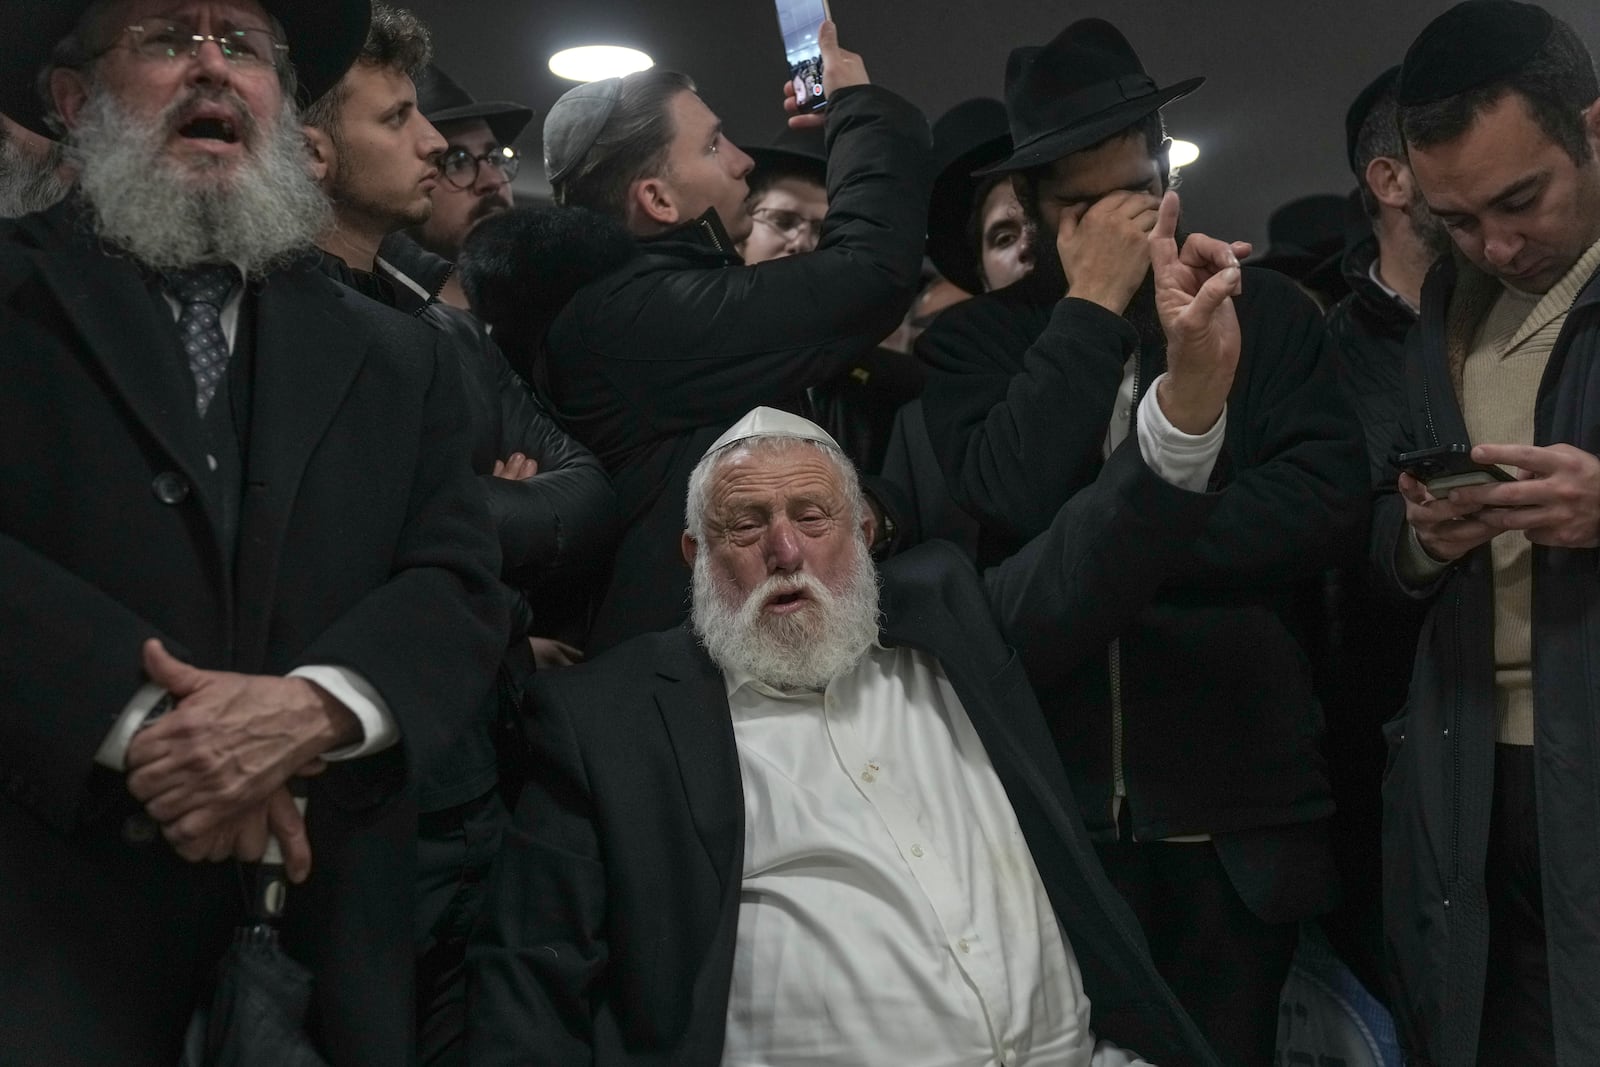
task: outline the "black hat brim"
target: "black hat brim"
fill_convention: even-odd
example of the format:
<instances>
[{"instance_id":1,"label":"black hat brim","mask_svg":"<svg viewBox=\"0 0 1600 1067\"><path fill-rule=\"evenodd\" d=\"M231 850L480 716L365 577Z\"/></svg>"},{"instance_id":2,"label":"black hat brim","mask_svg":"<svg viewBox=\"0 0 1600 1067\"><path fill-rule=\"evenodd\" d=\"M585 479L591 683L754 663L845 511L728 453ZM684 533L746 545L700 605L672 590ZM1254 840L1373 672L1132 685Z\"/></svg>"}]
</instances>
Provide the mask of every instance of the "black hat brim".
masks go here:
<instances>
[{"instance_id":1,"label":"black hat brim","mask_svg":"<svg viewBox=\"0 0 1600 1067\"><path fill-rule=\"evenodd\" d=\"M507 101L484 101L441 110L425 116L436 126L447 123L481 119L488 125L492 134L503 147L511 145L532 120L534 113L532 109Z\"/></svg>"},{"instance_id":2,"label":"black hat brim","mask_svg":"<svg viewBox=\"0 0 1600 1067\"><path fill-rule=\"evenodd\" d=\"M48 137L55 136L45 121L46 105L36 91L38 76L50 61L55 46L70 34L91 1L45 2L38 0L0 0L0 74L0 111L27 129ZM264 0L263 7L282 24L299 84L299 103L311 103L337 84L356 59L366 39L371 17L371 0Z\"/></svg>"},{"instance_id":3,"label":"black hat brim","mask_svg":"<svg viewBox=\"0 0 1600 1067\"><path fill-rule=\"evenodd\" d=\"M973 172L1010 153L1010 134L1004 134L977 145L958 156L941 171L933 184L928 215L927 255L941 275L968 293L978 294L984 290L981 272L981 252L972 246L968 226L975 204L976 193L985 179Z\"/></svg>"},{"instance_id":4,"label":"black hat brim","mask_svg":"<svg viewBox=\"0 0 1600 1067\"><path fill-rule=\"evenodd\" d=\"M825 155L766 146L758 146L741 149L754 160L753 176L768 170L777 170L809 176L820 185L826 186L827 162Z\"/></svg>"},{"instance_id":5,"label":"black hat brim","mask_svg":"<svg viewBox=\"0 0 1600 1067\"><path fill-rule=\"evenodd\" d=\"M975 177L1014 172L1046 164L1102 142L1170 103L1190 94L1204 83L1204 77L1196 77L1119 104L1066 126L1035 137L1016 147L1007 159L974 172Z\"/></svg>"}]
</instances>

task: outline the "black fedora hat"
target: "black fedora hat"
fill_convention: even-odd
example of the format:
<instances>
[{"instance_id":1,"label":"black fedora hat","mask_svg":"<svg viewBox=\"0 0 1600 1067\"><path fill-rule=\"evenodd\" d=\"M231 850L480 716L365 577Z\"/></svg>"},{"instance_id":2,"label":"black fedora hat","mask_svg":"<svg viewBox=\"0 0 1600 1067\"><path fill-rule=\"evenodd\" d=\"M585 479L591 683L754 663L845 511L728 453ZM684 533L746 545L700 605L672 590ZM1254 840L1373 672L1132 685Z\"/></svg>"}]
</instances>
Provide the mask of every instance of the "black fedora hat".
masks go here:
<instances>
[{"instance_id":1,"label":"black fedora hat","mask_svg":"<svg viewBox=\"0 0 1600 1067\"><path fill-rule=\"evenodd\" d=\"M983 174L1009 172L1048 163L1103 141L1200 86L1205 78L1195 77L1161 89L1148 75L1128 41L1113 25L1099 18L1075 21L1047 45L1015 48L1008 59L1005 81L1005 100L1014 147L1010 157L979 172Z\"/></svg>"},{"instance_id":2,"label":"black fedora hat","mask_svg":"<svg viewBox=\"0 0 1600 1067\"><path fill-rule=\"evenodd\" d=\"M91 0L0 0L0 111L28 129L46 136L54 136L45 121L46 107L36 90L38 74L49 64L55 46L70 34ZM282 24L299 85L298 100L303 104L313 101L337 84L357 57L365 41L371 19L371 0L261 0L261 6Z\"/></svg>"},{"instance_id":3,"label":"black fedora hat","mask_svg":"<svg viewBox=\"0 0 1600 1067\"><path fill-rule=\"evenodd\" d=\"M748 179L754 188L766 173L796 174L825 187L827 155L824 134L821 128L793 129L785 126L771 141L763 145L748 146L740 145L741 149L753 159L755 165Z\"/></svg>"},{"instance_id":4,"label":"black fedora hat","mask_svg":"<svg viewBox=\"0 0 1600 1067\"><path fill-rule=\"evenodd\" d=\"M457 121L482 119L501 146L510 146L533 118L533 110L525 106L507 101L478 101L436 65L429 64L417 79L418 106L425 118L435 125Z\"/></svg>"},{"instance_id":5,"label":"black fedora hat","mask_svg":"<svg viewBox=\"0 0 1600 1067\"><path fill-rule=\"evenodd\" d=\"M1004 104L992 98L975 98L959 103L933 124L933 151L939 171L933 185L929 208L927 254L941 275L970 294L983 291L979 253L970 240L968 225L982 181L974 172L1011 154L1011 140Z\"/></svg>"}]
</instances>

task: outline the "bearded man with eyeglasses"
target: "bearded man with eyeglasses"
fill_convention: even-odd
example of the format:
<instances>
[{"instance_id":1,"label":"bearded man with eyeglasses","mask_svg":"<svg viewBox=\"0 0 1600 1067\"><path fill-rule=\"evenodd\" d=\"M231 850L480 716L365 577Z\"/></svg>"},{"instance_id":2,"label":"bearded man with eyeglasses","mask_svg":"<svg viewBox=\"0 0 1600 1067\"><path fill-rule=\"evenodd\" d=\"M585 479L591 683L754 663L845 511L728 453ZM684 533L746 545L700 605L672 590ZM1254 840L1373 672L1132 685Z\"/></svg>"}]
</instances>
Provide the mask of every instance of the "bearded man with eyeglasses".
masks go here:
<instances>
[{"instance_id":1,"label":"bearded man with eyeglasses","mask_svg":"<svg viewBox=\"0 0 1600 1067\"><path fill-rule=\"evenodd\" d=\"M298 110L340 80L368 33L369 0L32 0L0 5L0 110L33 132L61 137L79 186L61 205L0 225L0 775L0 922L7 960L0 972L0 1064L173 1065L244 908L239 861L259 860L270 835L284 846L289 876L282 945L314 975L305 1025L331 1065L391 1065L412 1059L411 922L416 780L478 713L506 638L506 610L490 518L470 474L459 370L433 331L350 293L317 271L313 242L329 221L326 199L311 181ZM309 803L302 817L287 787L298 778Z\"/></svg>"}]
</instances>

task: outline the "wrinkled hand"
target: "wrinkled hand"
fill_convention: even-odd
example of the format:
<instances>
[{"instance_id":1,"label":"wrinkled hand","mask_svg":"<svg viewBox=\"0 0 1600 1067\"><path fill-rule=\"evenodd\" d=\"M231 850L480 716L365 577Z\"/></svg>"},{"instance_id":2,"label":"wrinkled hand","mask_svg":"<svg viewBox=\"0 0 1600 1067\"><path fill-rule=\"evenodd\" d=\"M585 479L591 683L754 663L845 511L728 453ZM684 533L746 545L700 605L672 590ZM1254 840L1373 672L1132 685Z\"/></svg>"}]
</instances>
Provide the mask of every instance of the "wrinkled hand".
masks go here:
<instances>
[{"instance_id":1,"label":"wrinkled hand","mask_svg":"<svg viewBox=\"0 0 1600 1067\"><path fill-rule=\"evenodd\" d=\"M1169 190L1161 201L1157 222L1149 237L1157 309L1167 342L1167 374L1157 391L1157 401L1174 428L1194 436L1210 430L1220 416L1231 388L1241 348L1240 329L1232 297L1242 293L1242 273L1238 263L1239 249L1248 250L1246 243L1231 244L1197 234L1188 237L1180 252L1175 240L1180 198Z\"/></svg>"},{"instance_id":2,"label":"wrinkled hand","mask_svg":"<svg viewBox=\"0 0 1600 1067\"><path fill-rule=\"evenodd\" d=\"M1083 209L1064 210L1060 215L1056 244L1071 296L1091 301L1121 316L1151 268L1150 234L1157 223L1160 200L1146 192L1118 191L1104 197Z\"/></svg>"},{"instance_id":3,"label":"wrinkled hand","mask_svg":"<svg viewBox=\"0 0 1600 1067\"><path fill-rule=\"evenodd\" d=\"M171 711L136 734L127 751L128 787L179 852L189 858L205 842L203 856L222 847L215 838L217 831L264 804L291 776L318 772L323 753L359 741L362 727L351 712L319 687L303 679L200 670L169 655L159 641L151 640L143 648L145 670L153 683L169 691L179 701ZM235 825L234 842L255 822ZM254 836L241 845L253 848Z\"/></svg>"},{"instance_id":4,"label":"wrinkled hand","mask_svg":"<svg viewBox=\"0 0 1600 1067\"><path fill-rule=\"evenodd\" d=\"M1462 497L1467 487L1454 490L1445 497L1434 497L1421 482L1408 473L1401 472L1398 479L1398 489L1405 502L1406 521L1415 532L1419 543L1430 556L1441 562L1452 562L1490 540L1500 532L1479 520L1483 505Z\"/></svg>"},{"instance_id":5,"label":"wrinkled hand","mask_svg":"<svg viewBox=\"0 0 1600 1067\"><path fill-rule=\"evenodd\" d=\"M871 84L861 56L839 47L837 29L831 19L823 21L817 37L821 56L824 97L830 102L838 91L848 87ZM784 108L790 115L788 125L792 128L822 127L826 121L822 113L799 113L793 82L791 77L784 82Z\"/></svg>"},{"instance_id":6,"label":"wrinkled hand","mask_svg":"<svg viewBox=\"0 0 1600 1067\"><path fill-rule=\"evenodd\" d=\"M523 453L515 452L505 459L496 461L491 472L492 477L515 481L525 480L537 474L539 469L537 462Z\"/></svg>"},{"instance_id":7,"label":"wrinkled hand","mask_svg":"<svg viewBox=\"0 0 1600 1067\"><path fill-rule=\"evenodd\" d=\"M1494 533L1522 529L1531 542L1551 547L1590 548L1600 546L1600 458L1567 443L1546 446L1491 444L1476 445L1471 452L1474 462L1517 467L1518 481L1461 487L1451 492L1451 502L1478 510L1474 520Z\"/></svg>"},{"instance_id":8,"label":"wrinkled hand","mask_svg":"<svg viewBox=\"0 0 1600 1067\"><path fill-rule=\"evenodd\" d=\"M207 834L183 841L173 841L170 831L164 827L164 833L179 855L192 862L208 861L219 862L231 859L256 862L263 858L269 838L276 838L283 852L286 874L291 882L301 883L310 875L311 851L303 817L287 789L280 787L262 803L246 810Z\"/></svg>"},{"instance_id":9,"label":"wrinkled hand","mask_svg":"<svg viewBox=\"0 0 1600 1067\"><path fill-rule=\"evenodd\" d=\"M528 639L536 665L541 669L571 666L583 661L585 655L580 649L556 639L530 636Z\"/></svg>"}]
</instances>

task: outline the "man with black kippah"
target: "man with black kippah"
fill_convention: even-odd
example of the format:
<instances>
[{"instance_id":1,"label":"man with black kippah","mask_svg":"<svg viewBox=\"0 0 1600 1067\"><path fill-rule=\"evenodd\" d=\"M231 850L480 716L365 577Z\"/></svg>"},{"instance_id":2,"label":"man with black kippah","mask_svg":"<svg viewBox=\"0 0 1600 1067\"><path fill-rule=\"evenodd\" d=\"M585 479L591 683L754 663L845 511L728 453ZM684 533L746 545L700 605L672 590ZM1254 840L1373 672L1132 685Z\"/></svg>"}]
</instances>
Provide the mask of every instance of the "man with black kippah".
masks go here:
<instances>
[{"instance_id":1,"label":"man with black kippah","mask_svg":"<svg viewBox=\"0 0 1600 1067\"><path fill-rule=\"evenodd\" d=\"M1600 95L1591 56L1570 28L1537 6L1503 0L1467 0L1429 23L1407 53L1398 84L1399 119L1412 169L1427 204L1448 229L1459 255L1436 265L1423 288L1421 322L1407 353L1408 418L1398 450L1471 446L1471 460L1515 473L1515 479L1447 488L1400 474L1397 494L1380 501L1373 529L1374 558L1404 592L1433 606L1420 643L1406 713L1386 727L1393 750L1384 790L1385 919L1396 1018L1413 1057L1440 1065L1600 1063L1600 824L1595 665L1600 652L1600 590L1595 581L1600 533L1600 379Z\"/></svg>"},{"instance_id":2,"label":"man with black kippah","mask_svg":"<svg viewBox=\"0 0 1600 1067\"><path fill-rule=\"evenodd\" d=\"M1279 997L1301 921L1327 910L1336 895L1325 830L1334 806L1317 740L1322 722L1304 656L1282 615L1291 587L1319 574L1345 546L1358 549L1368 481L1354 420L1336 393L1319 309L1280 274L1235 266L1239 370L1229 399L1224 457L1211 483L1224 497L1196 545L1103 651L1041 687L1041 700L1101 860L1140 920L1163 976L1227 1063L1267 1064L1273 1059ZM1031 276L948 309L922 337L918 350L931 369L923 401L928 428L956 501L980 522L980 565L1011 556L1130 443L1133 418L1151 400L1172 351L1161 333L1147 235L1163 212L1177 213L1160 109L1200 86L1199 77L1159 89L1122 33L1102 19L1076 21L1047 45L1013 50L1005 79L1013 152L979 173L1008 173L1038 235Z\"/></svg>"}]
</instances>

